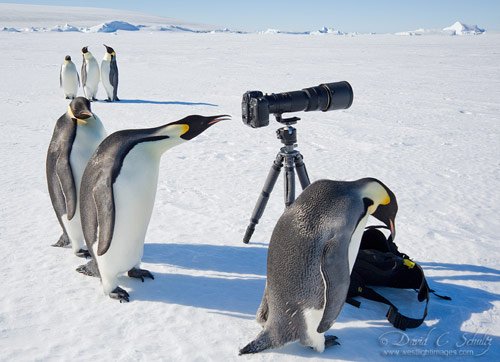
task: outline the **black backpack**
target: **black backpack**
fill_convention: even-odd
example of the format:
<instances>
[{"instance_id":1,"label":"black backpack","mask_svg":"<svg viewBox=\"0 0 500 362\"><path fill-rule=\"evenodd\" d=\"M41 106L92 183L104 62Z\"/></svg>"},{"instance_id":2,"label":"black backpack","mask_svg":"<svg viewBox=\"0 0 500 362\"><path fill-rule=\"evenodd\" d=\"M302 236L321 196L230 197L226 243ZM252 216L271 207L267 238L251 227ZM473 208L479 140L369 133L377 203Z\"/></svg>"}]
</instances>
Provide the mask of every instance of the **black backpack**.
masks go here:
<instances>
[{"instance_id":1,"label":"black backpack","mask_svg":"<svg viewBox=\"0 0 500 362\"><path fill-rule=\"evenodd\" d=\"M400 253L390 234L388 238L378 229L386 226L370 226L365 229L362 239L359 252L352 271L349 289L346 302L358 308L361 303L353 298L359 296L389 305L389 309L386 315L387 319L394 327L403 330L420 326L426 317L430 292L443 299L452 300L448 297L436 294L428 285L421 267L410 259L406 254ZM414 289L418 292L417 297L419 302L426 302L422 318L410 318L400 313L395 305L369 286L376 286L409 289Z\"/></svg>"}]
</instances>

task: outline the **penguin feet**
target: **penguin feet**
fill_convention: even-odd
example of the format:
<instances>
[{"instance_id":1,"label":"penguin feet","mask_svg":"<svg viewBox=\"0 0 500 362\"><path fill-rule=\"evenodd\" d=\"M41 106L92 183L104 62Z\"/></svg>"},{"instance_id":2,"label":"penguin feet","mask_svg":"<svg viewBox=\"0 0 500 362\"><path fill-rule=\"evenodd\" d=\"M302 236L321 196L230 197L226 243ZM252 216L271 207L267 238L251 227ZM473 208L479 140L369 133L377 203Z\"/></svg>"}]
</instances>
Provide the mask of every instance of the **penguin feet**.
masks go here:
<instances>
[{"instance_id":1,"label":"penguin feet","mask_svg":"<svg viewBox=\"0 0 500 362\"><path fill-rule=\"evenodd\" d=\"M106 102L112 102L112 99L110 98L105 99Z\"/></svg>"},{"instance_id":2,"label":"penguin feet","mask_svg":"<svg viewBox=\"0 0 500 362\"><path fill-rule=\"evenodd\" d=\"M91 258L91 255L89 251L84 249L79 249L75 254L76 256L87 259L87 258Z\"/></svg>"},{"instance_id":3,"label":"penguin feet","mask_svg":"<svg viewBox=\"0 0 500 362\"><path fill-rule=\"evenodd\" d=\"M80 266L76 268L76 271L85 275L94 277L98 277L100 276L98 268L96 263L94 259L91 259L87 264L81 265Z\"/></svg>"},{"instance_id":4,"label":"penguin feet","mask_svg":"<svg viewBox=\"0 0 500 362\"><path fill-rule=\"evenodd\" d=\"M144 282L144 278L150 278L154 280L154 275L153 277L152 273L147 270L137 268L133 268L127 272L129 277L141 279L142 282Z\"/></svg>"},{"instance_id":5,"label":"penguin feet","mask_svg":"<svg viewBox=\"0 0 500 362\"><path fill-rule=\"evenodd\" d=\"M338 339L338 337L333 335L325 335L325 348L327 348L335 345L339 345L341 344L337 341Z\"/></svg>"},{"instance_id":6,"label":"penguin feet","mask_svg":"<svg viewBox=\"0 0 500 362\"><path fill-rule=\"evenodd\" d=\"M110 293L109 294L110 298L119 300L121 302L119 303L125 302L129 302L129 296L128 292L123 289L119 287L117 287Z\"/></svg>"},{"instance_id":7,"label":"penguin feet","mask_svg":"<svg viewBox=\"0 0 500 362\"><path fill-rule=\"evenodd\" d=\"M112 100L115 101L119 101L121 100L117 97L116 97Z\"/></svg>"},{"instance_id":8,"label":"penguin feet","mask_svg":"<svg viewBox=\"0 0 500 362\"><path fill-rule=\"evenodd\" d=\"M51 246L56 247L64 247L70 245L70 241L67 235L63 233L59 239L56 243L51 245Z\"/></svg>"},{"instance_id":9,"label":"penguin feet","mask_svg":"<svg viewBox=\"0 0 500 362\"><path fill-rule=\"evenodd\" d=\"M96 97L92 97L91 101L98 101L98 99Z\"/></svg>"}]
</instances>

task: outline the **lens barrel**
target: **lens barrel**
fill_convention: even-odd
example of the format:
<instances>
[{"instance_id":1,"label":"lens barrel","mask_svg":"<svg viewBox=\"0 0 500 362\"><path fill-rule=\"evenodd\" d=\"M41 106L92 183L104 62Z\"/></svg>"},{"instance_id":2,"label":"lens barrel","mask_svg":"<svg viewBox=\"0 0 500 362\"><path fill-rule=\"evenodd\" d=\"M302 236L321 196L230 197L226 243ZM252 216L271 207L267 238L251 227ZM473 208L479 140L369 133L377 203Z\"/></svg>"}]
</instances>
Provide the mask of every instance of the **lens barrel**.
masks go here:
<instances>
[{"instance_id":1,"label":"lens barrel","mask_svg":"<svg viewBox=\"0 0 500 362\"><path fill-rule=\"evenodd\" d=\"M328 111L348 108L352 105L353 99L353 93L352 88L349 83L345 81L328 83L314 87L306 88L300 91L296 91L267 95L265 97L268 102L269 114L277 114L302 111Z\"/></svg>"}]
</instances>

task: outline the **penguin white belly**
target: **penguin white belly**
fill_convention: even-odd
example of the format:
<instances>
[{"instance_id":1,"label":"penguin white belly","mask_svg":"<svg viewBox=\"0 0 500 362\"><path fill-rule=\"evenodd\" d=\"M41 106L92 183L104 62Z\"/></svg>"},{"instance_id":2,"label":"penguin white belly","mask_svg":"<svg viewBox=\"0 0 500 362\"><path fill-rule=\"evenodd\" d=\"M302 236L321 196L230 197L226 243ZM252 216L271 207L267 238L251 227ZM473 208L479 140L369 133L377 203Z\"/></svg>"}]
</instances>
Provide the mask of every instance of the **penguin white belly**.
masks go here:
<instances>
[{"instance_id":1,"label":"penguin white belly","mask_svg":"<svg viewBox=\"0 0 500 362\"><path fill-rule=\"evenodd\" d=\"M106 136L104 128L100 120L98 119L89 119L86 125L77 126L76 136L73 143L70 158L70 163L77 194L77 198L76 211L74 217L69 221L66 214L62 218L64 225L72 245L73 253L81 249L86 249L80 218L80 199L79 195L82 176L88 161L100 143Z\"/></svg>"},{"instance_id":2,"label":"penguin white belly","mask_svg":"<svg viewBox=\"0 0 500 362\"><path fill-rule=\"evenodd\" d=\"M158 180L159 158L153 156L148 147L148 142L137 144L128 154L124 160L119 174L113 186L113 193L115 208L115 219L114 230L110 246L104 255L97 256L97 260L102 279L104 291L108 293L114 288L117 275L128 271L139 264L143 254L144 240L154 204ZM93 247L97 251L97 242Z\"/></svg>"},{"instance_id":3,"label":"penguin white belly","mask_svg":"<svg viewBox=\"0 0 500 362\"><path fill-rule=\"evenodd\" d=\"M368 214L362 219L361 219L352 235L348 250L349 268L351 274L356 259L358 254L361 242L362 237L367 221L369 215Z\"/></svg>"},{"instance_id":4,"label":"penguin white belly","mask_svg":"<svg viewBox=\"0 0 500 362\"><path fill-rule=\"evenodd\" d=\"M313 348L318 352L323 352L325 347L325 340L324 333L318 333L317 329L322 319L324 312L324 307L321 309L305 309L303 313L303 317L306 325L306 331L308 339L304 344Z\"/></svg>"},{"instance_id":5,"label":"penguin white belly","mask_svg":"<svg viewBox=\"0 0 500 362\"><path fill-rule=\"evenodd\" d=\"M78 77L76 67L72 64L64 65L62 67L61 73L62 83L62 87L65 95L69 97L73 98L77 96L78 88Z\"/></svg>"},{"instance_id":6,"label":"penguin white belly","mask_svg":"<svg viewBox=\"0 0 500 362\"><path fill-rule=\"evenodd\" d=\"M110 82L109 78L110 70L110 62L105 60L101 62L101 80L104 87L106 91L108 98L112 98L113 96L113 87Z\"/></svg>"},{"instance_id":7,"label":"penguin white belly","mask_svg":"<svg viewBox=\"0 0 500 362\"><path fill-rule=\"evenodd\" d=\"M87 78L85 88L85 93L87 98L90 99L96 96L97 94L100 77L99 67L97 61L94 59L88 61L86 65Z\"/></svg>"}]
</instances>

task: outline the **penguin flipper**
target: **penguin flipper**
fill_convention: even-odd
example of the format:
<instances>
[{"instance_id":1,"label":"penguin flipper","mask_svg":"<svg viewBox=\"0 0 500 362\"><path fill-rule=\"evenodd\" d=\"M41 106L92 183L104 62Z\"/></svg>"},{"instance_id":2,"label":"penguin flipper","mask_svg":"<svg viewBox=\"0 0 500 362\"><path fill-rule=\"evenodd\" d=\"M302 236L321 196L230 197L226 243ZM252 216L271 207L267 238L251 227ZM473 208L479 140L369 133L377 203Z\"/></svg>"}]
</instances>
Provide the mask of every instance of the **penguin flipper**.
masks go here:
<instances>
[{"instance_id":1,"label":"penguin flipper","mask_svg":"<svg viewBox=\"0 0 500 362\"><path fill-rule=\"evenodd\" d=\"M325 294L325 305L323 317L317 329L317 333L324 333L330 328L340 313L345 301L350 282L350 275L348 257L340 252L342 246L349 245L351 238L341 235L334 237L325 243L321 260L321 271L326 289Z\"/></svg>"},{"instance_id":2,"label":"penguin flipper","mask_svg":"<svg viewBox=\"0 0 500 362\"><path fill-rule=\"evenodd\" d=\"M117 64L115 59L113 59L110 63L110 68L109 79L110 83L113 87L113 96L112 100L118 100L117 96L118 80L118 69Z\"/></svg>"},{"instance_id":3,"label":"penguin flipper","mask_svg":"<svg viewBox=\"0 0 500 362\"><path fill-rule=\"evenodd\" d=\"M92 194L97 214L98 224L97 222L95 233L99 232L97 236L98 244L97 255L101 256L106 253L110 246L114 230L115 216L115 210L113 190L112 187L106 186L107 182L103 182L97 184L94 188Z\"/></svg>"},{"instance_id":4,"label":"penguin flipper","mask_svg":"<svg viewBox=\"0 0 500 362\"><path fill-rule=\"evenodd\" d=\"M60 87L62 87L62 66L61 64L60 71L60 78L59 76L60 83Z\"/></svg>"},{"instance_id":5,"label":"penguin flipper","mask_svg":"<svg viewBox=\"0 0 500 362\"><path fill-rule=\"evenodd\" d=\"M56 173L61 189L65 202L65 206L68 220L71 220L73 218L76 211L77 197L76 188L73 176L69 159L69 154L66 158L64 155L60 155L57 159L55 169Z\"/></svg>"},{"instance_id":6,"label":"penguin flipper","mask_svg":"<svg viewBox=\"0 0 500 362\"><path fill-rule=\"evenodd\" d=\"M87 77L86 66L85 57L82 64L81 72L82 82L82 86L84 86L86 85Z\"/></svg>"}]
</instances>

